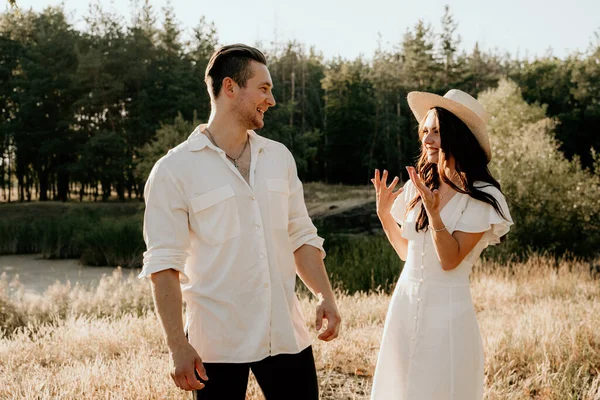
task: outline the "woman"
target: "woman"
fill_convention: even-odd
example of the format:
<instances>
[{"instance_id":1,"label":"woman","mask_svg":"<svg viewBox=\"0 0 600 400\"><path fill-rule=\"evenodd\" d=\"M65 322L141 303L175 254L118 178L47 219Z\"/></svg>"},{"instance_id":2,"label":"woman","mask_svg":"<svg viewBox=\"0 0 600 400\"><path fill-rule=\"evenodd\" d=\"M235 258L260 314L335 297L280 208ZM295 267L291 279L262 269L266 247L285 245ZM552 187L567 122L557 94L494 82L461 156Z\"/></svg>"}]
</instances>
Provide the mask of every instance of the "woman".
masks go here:
<instances>
[{"instance_id":1,"label":"woman","mask_svg":"<svg viewBox=\"0 0 600 400\"><path fill-rule=\"evenodd\" d=\"M399 191L393 193L398 177L387 186L387 171L380 177L378 169L373 180L377 196L377 212L389 241L405 264L391 300L387 316L373 384L372 400L479 400L483 399L484 365L482 341L470 293L469 276L473 265L485 247L499 243L500 237L507 233L512 222L507 205L499 184L491 175L487 167L491 157L490 143L486 131L487 113L474 98L459 90L451 90L443 97L431 93L413 92L408 95L409 105L418 121L422 151L416 168L407 167L410 179Z\"/></svg>"}]
</instances>

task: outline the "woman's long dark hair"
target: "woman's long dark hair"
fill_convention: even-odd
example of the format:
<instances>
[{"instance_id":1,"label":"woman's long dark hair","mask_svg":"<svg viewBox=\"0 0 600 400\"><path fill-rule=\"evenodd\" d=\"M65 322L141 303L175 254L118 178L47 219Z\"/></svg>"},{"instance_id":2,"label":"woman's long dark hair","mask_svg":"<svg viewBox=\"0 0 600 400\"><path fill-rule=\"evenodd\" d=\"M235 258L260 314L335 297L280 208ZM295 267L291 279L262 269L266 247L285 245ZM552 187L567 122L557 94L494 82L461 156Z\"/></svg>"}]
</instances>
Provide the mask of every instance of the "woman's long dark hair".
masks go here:
<instances>
[{"instance_id":1,"label":"woman's long dark hair","mask_svg":"<svg viewBox=\"0 0 600 400\"><path fill-rule=\"evenodd\" d=\"M471 131L463 121L446 109L435 107L432 112L436 114L438 120L441 143L441 150L439 154L438 163L428 163L427 158L427 151L423 143L416 169L419 175L430 190L438 189L440 185L440 179L458 192L491 205L501 217L506 218L497 201L493 196L473 186L475 182L485 182L501 191L500 184L492 176L487 166L488 162L484 151ZM445 172L447 161L452 157L455 162L455 169L464 189L457 186L446 176ZM422 204L416 226L417 231L426 231L429 225L428 216ZM407 208L407 212L415 207L420 199L420 194L413 198ZM419 123L419 137L423 138L423 127L427 116Z\"/></svg>"}]
</instances>

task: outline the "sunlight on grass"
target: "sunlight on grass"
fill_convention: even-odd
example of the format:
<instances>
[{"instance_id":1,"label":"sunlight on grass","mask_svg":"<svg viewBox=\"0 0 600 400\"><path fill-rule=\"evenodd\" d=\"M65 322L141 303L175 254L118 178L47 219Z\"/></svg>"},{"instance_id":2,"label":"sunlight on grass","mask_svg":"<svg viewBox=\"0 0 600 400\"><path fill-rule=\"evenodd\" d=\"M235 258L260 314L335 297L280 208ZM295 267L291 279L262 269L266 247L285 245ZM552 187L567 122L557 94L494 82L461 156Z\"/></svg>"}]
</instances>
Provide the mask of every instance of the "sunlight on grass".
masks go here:
<instances>
[{"instance_id":1,"label":"sunlight on grass","mask_svg":"<svg viewBox=\"0 0 600 400\"><path fill-rule=\"evenodd\" d=\"M131 275L123 280L121 270L116 270L113 276L103 278L96 289L56 284L37 299L24 298L18 283L0 279L0 325L3 331L0 337L0 399L49 398L76 399L86 397L137 399L175 399L184 396L167 377L168 355L160 327L154 314L148 281L140 281ZM535 256L525 263L502 265L491 263L477 264L472 281L473 297L484 339L486 358L486 399L599 399L600 390L600 286L590 273L589 264L563 261L556 262ZM368 294L361 292L351 295L338 292L338 303L344 319L341 338L331 343L315 342L314 348L323 399L367 399L390 295L376 291ZM301 294L301 305L310 328L315 305L313 299ZM248 399L262 399L256 383L252 379Z\"/></svg>"}]
</instances>

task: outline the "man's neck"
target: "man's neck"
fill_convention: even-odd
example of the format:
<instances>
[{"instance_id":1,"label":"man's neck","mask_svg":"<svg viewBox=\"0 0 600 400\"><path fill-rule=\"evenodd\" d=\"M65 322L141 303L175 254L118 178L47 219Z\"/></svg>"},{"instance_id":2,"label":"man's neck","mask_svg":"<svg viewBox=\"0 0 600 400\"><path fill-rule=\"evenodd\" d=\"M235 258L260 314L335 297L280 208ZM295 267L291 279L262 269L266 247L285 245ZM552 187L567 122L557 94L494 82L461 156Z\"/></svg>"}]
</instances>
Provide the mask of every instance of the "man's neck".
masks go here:
<instances>
[{"instance_id":1,"label":"man's neck","mask_svg":"<svg viewBox=\"0 0 600 400\"><path fill-rule=\"evenodd\" d=\"M211 114L207 126L209 132L212 137L217 143L220 148L227 152L235 152L245 145L247 138L247 129L239 124L230 114L225 116L216 112Z\"/></svg>"},{"instance_id":2,"label":"man's neck","mask_svg":"<svg viewBox=\"0 0 600 400\"><path fill-rule=\"evenodd\" d=\"M246 142L246 135L248 131L247 127L241 125L236 118L232 118L231 114L224 115L224 113L212 112L208 121L207 126L211 133L216 139L220 139L225 144L230 144L234 145Z\"/></svg>"}]
</instances>

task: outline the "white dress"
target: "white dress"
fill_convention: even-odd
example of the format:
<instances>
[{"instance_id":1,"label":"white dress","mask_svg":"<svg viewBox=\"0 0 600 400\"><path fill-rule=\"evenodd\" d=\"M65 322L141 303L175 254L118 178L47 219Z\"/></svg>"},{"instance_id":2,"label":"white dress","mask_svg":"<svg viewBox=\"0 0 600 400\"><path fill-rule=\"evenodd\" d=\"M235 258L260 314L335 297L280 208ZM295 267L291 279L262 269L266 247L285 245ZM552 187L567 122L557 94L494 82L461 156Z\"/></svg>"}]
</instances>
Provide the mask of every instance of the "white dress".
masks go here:
<instances>
[{"instance_id":1,"label":"white dress","mask_svg":"<svg viewBox=\"0 0 600 400\"><path fill-rule=\"evenodd\" d=\"M484 359L482 341L470 293L469 278L472 267L485 247L499 243L500 237L507 233L512 222L504 196L493 186L483 183L475 185L481 190L494 196L508 220L499 216L492 206L457 192L441 211L441 217L448 231L486 232L475 247L456 268L450 271L443 270L434 247L431 230L417 232L415 227L421 203L405 215L406 207L416 195L416 187L408 180L402 193L396 200L391 211L395 220L403 226L402 236L408 239L407 259L391 300L387 315L373 383L371 400L481 400L483 396L484 374Z\"/></svg>"}]
</instances>

